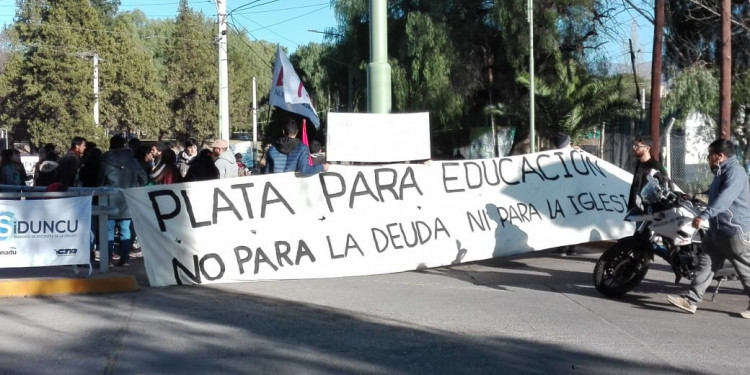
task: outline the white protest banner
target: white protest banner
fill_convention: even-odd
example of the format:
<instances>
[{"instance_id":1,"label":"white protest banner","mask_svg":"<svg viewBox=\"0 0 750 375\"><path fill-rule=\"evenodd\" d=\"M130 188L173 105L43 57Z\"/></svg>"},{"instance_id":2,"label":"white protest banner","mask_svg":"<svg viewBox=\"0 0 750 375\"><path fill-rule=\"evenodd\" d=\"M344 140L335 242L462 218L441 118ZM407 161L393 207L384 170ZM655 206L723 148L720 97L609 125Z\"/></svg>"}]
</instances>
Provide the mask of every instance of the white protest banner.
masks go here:
<instances>
[{"instance_id":1,"label":"white protest banner","mask_svg":"<svg viewBox=\"0 0 750 375\"><path fill-rule=\"evenodd\" d=\"M374 166L354 166L332 165L329 171L303 178L288 173L126 189L125 193L143 249L150 285L201 284L262 280L321 278L398 272L460 263L572 244L620 238L633 232L632 224L623 222L632 175L609 163L579 150L559 150L504 158Z\"/></svg>"},{"instance_id":2,"label":"white protest banner","mask_svg":"<svg viewBox=\"0 0 750 375\"><path fill-rule=\"evenodd\" d=\"M398 162L431 159L429 113L382 114L366 113L332 113L328 113L326 161L386 162Z\"/></svg>"},{"instance_id":3,"label":"white protest banner","mask_svg":"<svg viewBox=\"0 0 750 375\"><path fill-rule=\"evenodd\" d=\"M309 95L302 82L296 73L288 58L279 45L277 48L276 60L274 65L272 85L269 100L270 104L291 112L304 116L311 120L317 129L320 125L320 121Z\"/></svg>"},{"instance_id":4,"label":"white protest banner","mask_svg":"<svg viewBox=\"0 0 750 375\"><path fill-rule=\"evenodd\" d=\"M89 263L91 228L91 196L36 200L0 200L0 268L28 267L85 264Z\"/></svg>"},{"instance_id":5,"label":"white protest banner","mask_svg":"<svg viewBox=\"0 0 750 375\"><path fill-rule=\"evenodd\" d=\"M21 161L24 166L27 176L33 176L34 174L34 167L39 160L39 156L38 155L30 156L25 156L21 155ZM31 183L27 183L28 186Z\"/></svg>"}]
</instances>

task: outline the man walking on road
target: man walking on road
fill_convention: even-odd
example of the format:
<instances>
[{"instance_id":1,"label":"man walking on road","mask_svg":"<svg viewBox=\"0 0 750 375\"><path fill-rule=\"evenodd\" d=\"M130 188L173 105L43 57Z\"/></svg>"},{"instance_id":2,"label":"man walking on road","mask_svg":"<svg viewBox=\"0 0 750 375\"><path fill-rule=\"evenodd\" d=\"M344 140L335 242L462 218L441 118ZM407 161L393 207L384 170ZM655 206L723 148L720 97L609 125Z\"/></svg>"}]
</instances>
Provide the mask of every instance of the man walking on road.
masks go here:
<instances>
[{"instance_id":1,"label":"man walking on road","mask_svg":"<svg viewBox=\"0 0 750 375\"><path fill-rule=\"evenodd\" d=\"M725 260L729 260L735 268L746 293L750 296L750 186L747 175L734 154L734 145L728 140L718 139L708 146L708 158L711 169L715 176L708 190L708 204L705 210L693 220L692 226L698 229L704 220L709 220L710 226L707 234L702 242L698 265L688 293L684 296L667 296L667 301L688 313L695 313L698 305L702 300L705 291L710 284L715 273L722 268ZM741 318L750 319L750 308L740 313Z\"/></svg>"}]
</instances>

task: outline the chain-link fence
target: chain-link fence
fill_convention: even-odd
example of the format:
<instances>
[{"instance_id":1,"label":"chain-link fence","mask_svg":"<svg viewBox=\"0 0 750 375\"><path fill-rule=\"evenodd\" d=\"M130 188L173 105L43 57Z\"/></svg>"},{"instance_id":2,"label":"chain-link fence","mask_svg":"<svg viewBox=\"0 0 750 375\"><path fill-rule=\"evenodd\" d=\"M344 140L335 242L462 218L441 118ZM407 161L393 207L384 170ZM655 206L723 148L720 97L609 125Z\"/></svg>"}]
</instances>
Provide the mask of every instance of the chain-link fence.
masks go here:
<instances>
[{"instance_id":1,"label":"chain-link fence","mask_svg":"<svg viewBox=\"0 0 750 375\"><path fill-rule=\"evenodd\" d=\"M685 134L672 134L670 137L670 165L665 165L670 172L672 181L681 189L686 193L691 195L698 194L707 191L713 177L706 158L707 150L691 149L697 147L694 145L687 145ZM692 154L694 157L687 157ZM699 149L703 146L697 146Z\"/></svg>"},{"instance_id":2,"label":"chain-link fence","mask_svg":"<svg viewBox=\"0 0 750 375\"><path fill-rule=\"evenodd\" d=\"M663 157L661 161L667 169L674 184L687 194L692 195L706 192L713 178L706 158L707 152L707 144L687 144L687 139L683 132L676 131L669 135L669 158ZM599 156L605 160L623 169L631 172L635 170L636 161L632 153L632 141L637 136L630 133L636 133L639 124L631 124L626 121L621 121L607 126L604 132L604 143L601 142L601 132L588 132L594 136L583 137L580 143L583 149L592 154ZM666 134L662 134L662 144L666 144ZM599 146L603 144L603 149Z\"/></svg>"}]
</instances>

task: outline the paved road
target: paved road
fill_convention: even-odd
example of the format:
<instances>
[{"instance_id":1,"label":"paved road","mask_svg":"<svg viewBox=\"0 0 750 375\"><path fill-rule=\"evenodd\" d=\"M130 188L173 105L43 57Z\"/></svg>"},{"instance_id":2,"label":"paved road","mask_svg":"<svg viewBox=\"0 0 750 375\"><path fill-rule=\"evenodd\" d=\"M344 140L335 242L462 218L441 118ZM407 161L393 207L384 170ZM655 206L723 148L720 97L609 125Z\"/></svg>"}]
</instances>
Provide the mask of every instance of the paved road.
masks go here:
<instances>
[{"instance_id":1,"label":"paved road","mask_svg":"<svg viewBox=\"0 0 750 375\"><path fill-rule=\"evenodd\" d=\"M591 270L601 250L585 249L573 258L542 252L446 268L369 277L232 284L218 286L150 288L144 284L138 292L34 298L0 298L0 374L480 374L749 374L750 322L736 314L749 304L738 282L728 282L714 303L705 302L696 315L681 314L666 304L663 294L681 291L685 285L675 287L666 263L656 262L640 289L617 301L601 297L591 285ZM123 272L135 273L142 284L146 282L138 264Z\"/></svg>"}]
</instances>

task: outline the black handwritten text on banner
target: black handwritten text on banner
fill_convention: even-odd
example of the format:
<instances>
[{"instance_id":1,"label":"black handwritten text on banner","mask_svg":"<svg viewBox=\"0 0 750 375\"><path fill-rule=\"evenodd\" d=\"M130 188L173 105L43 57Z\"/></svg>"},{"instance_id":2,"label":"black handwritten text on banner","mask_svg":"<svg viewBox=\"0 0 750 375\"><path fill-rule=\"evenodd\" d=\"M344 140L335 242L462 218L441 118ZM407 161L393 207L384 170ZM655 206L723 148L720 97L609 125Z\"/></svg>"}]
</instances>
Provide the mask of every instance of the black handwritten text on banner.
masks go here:
<instances>
[{"instance_id":1,"label":"black handwritten text on banner","mask_svg":"<svg viewBox=\"0 0 750 375\"><path fill-rule=\"evenodd\" d=\"M590 241L620 238L632 231L632 227L623 221L631 174L582 151L552 151L507 158L377 166L332 166L330 171L300 179L291 173L129 189L125 194L143 247L150 282L153 286L286 279L334 277L395 272L447 265Z\"/></svg>"}]
</instances>

